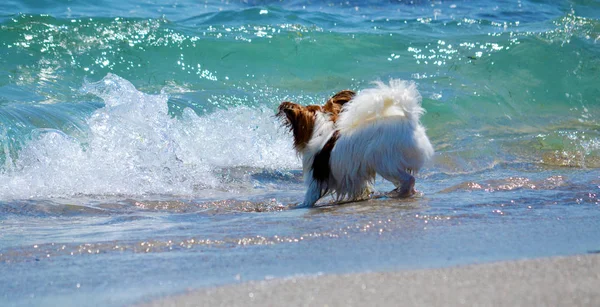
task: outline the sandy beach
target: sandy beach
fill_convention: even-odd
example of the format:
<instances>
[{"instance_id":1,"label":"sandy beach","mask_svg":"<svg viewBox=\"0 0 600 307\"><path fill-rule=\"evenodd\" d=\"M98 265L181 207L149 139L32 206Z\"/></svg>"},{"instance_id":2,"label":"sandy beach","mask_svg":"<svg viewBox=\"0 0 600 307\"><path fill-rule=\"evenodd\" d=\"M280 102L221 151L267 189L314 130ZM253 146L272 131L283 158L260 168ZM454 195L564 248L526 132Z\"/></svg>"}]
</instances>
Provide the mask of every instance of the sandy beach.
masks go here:
<instances>
[{"instance_id":1,"label":"sandy beach","mask_svg":"<svg viewBox=\"0 0 600 307\"><path fill-rule=\"evenodd\" d=\"M158 300L144 305L157 307L162 306L598 306L600 302L600 254L585 255L502 262L423 270L390 272L381 272L289 278L277 280L259 281L199 290Z\"/></svg>"}]
</instances>

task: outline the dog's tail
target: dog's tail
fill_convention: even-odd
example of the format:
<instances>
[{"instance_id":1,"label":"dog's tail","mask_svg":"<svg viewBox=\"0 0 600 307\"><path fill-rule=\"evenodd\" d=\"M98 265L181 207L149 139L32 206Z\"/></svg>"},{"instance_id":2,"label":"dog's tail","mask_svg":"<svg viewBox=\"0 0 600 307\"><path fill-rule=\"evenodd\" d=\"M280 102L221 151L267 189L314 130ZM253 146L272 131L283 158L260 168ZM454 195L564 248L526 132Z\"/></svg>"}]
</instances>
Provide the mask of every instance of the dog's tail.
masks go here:
<instances>
[{"instance_id":1,"label":"dog's tail","mask_svg":"<svg viewBox=\"0 0 600 307\"><path fill-rule=\"evenodd\" d=\"M360 91L349 103L344 104L343 109L337 122L337 126L340 131L348 133L366 124L371 124L381 119L394 118L405 121L412 122L416 125L418 125L420 117L425 111L421 106L421 96L414 82L397 79L390 79L389 85L380 81L374 82L375 87Z\"/></svg>"}]
</instances>

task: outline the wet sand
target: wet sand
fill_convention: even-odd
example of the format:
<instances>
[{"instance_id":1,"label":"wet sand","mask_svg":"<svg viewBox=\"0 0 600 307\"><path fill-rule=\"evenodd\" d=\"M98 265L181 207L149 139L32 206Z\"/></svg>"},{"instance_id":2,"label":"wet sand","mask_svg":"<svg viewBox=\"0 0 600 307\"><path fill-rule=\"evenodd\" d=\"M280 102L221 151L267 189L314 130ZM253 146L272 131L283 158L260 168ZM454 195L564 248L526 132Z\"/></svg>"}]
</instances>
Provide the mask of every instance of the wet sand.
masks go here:
<instances>
[{"instance_id":1,"label":"wet sand","mask_svg":"<svg viewBox=\"0 0 600 307\"><path fill-rule=\"evenodd\" d=\"M148 303L144 306L360 306L557 306L600 306L600 254L576 256L547 258L471 265L437 269L407 271L311 276L262 281L198 290L176 296L169 297Z\"/></svg>"}]
</instances>

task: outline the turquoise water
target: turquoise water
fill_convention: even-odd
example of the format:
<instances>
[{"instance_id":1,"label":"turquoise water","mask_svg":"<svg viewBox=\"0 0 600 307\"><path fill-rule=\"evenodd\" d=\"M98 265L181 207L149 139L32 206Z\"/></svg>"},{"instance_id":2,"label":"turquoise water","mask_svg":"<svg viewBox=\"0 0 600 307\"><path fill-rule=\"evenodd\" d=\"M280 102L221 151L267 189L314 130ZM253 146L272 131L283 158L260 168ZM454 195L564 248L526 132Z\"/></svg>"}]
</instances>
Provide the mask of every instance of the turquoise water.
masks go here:
<instances>
[{"instance_id":1,"label":"turquoise water","mask_svg":"<svg viewBox=\"0 0 600 307\"><path fill-rule=\"evenodd\" d=\"M522 258L597 252L600 248L600 171L600 3L592 1L483 1L318 2L124 1L7 1L0 6L0 305L126 305L194 288L291 275L424 268ZM415 80L423 97L424 123L437 154L416 179L422 196L407 200L380 200L311 209L291 209L303 196L300 161L291 148L291 138L272 115L282 100L318 105L339 89L365 89L371 81L391 78ZM376 186L380 191L391 190L391 185L379 179Z\"/></svg>"}]
</instances>

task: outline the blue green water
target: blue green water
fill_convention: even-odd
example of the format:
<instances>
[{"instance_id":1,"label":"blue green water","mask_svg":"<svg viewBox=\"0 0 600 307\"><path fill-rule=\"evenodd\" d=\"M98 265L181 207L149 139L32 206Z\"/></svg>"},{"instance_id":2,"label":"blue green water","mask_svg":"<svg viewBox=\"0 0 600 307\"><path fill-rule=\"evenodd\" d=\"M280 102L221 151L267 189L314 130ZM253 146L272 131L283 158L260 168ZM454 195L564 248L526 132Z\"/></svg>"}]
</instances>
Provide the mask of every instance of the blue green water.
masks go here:
<instances>
[{"instance_id":1,"label":"blue green water","mask_svg":"<svg viewBox=\"0 0 600 307\"><path fill-rule=\"evenodd\" d=\"M0 305L126 305L194 288L291 275L425 268L522 258L597 252L600 248L600 3L595 1L350 1L346 2L256 1L124 1L8 0L0 3ZM371 81L393 78L416 80L427 112L422 119L437 154L416 179L422 196L407 200L380 200L311 209L290 209L303 196L300 161L291 148L291 138L272 115L282 100L318 105L338 90L367 88ZM381 191L391 190L392 185L379 179L375 186Z\"/></svg>"}]
</instances>

